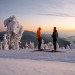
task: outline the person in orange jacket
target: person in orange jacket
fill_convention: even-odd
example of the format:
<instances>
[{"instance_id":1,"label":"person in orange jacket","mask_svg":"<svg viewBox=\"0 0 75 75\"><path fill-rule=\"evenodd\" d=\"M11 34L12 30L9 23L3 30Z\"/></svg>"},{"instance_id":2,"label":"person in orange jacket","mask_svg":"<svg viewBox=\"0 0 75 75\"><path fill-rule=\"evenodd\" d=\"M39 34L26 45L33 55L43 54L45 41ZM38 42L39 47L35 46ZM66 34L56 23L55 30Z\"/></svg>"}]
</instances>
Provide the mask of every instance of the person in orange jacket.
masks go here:
<instances>
[{"instance_id":1,"label":"person in orange jacket","mask_svg":"<svg viewBox=\"0 0 75 75\"><path fill-rule=\"evenodd\" d=\"M39 27L37 31L37 35L38 43L38 49L41 50L41 42L42 44L41 40L42 42L41 32L41 28Z\"/></svg>"}]
</instances>

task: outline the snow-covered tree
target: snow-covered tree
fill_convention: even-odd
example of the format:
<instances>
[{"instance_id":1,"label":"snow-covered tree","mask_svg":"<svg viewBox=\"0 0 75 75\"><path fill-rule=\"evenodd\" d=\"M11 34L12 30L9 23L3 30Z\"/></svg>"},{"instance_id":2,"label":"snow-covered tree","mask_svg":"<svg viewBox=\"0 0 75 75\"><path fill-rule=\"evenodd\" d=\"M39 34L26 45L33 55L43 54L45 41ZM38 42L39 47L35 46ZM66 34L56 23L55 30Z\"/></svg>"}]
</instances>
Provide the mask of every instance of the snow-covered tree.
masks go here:
<instances>
[{"instance_id":1,"label":"snow-covered tree","mask_svg":"<svg viewBox=\"0 0 75 75\"><path fill-rule=\"evenodd\" d=\"M70 42L70 49L75 49L75 45L74 42Z\"/></svg>"},{"instance_id":2,"label":"snow-covered tree","mask_svg":"<svg viewBox=\"0 0 75 75\"><path fill-rule=\"evenodd\" d=\"M66 49L70 49L69 44L68 46L67 44Z\"/></svg>"},{"instance_id":3,"label":"snow-covered tree","mask_svg":"<svg viewBox=\"0 0 75 75\"><path fill-rule=\"evenodd\" d=\"M34 49L35 48L34 43L33 41L32 43L32 49Z\"/></svg>"},{"instance_id":4,"label":"snow-covered tree","mask_svg":"<svg viewBox=\"0 0 75 75\"><path fill-rule=\"evenodd\" d=\"M3 43L4 50L8 50L8 42L6 36L7 38L7 34L4 34L4 38Z\"/></svg>"},{"instance_id":5,"label":"snow-covered tree","mask_svg":"<svg viewBox=\"0 0 75 75\"><path fill-rule=\"evenodd\" d=\"M35 49L38 49L38 45L36 45Z\"/></svg>"},{"instance_id":6,"label":"snow-covered tree","mask_svg":"<svg viewBox=\"0 0 75 75\"><path fill-rule=\"evenodd\" d=\"M48 48L51 49L52 43L53 42L49 42L48 44Z\"/></svg>"},{"instance_id":7,"label":"snow-covered tree","mask_svg":"<svg viewBox=\"0 0 75 75\"><path fill-rule=\"evenodd\" d=\"M59 44L57 42L57 49L59 49Z\"/></svg>"},{"instance_id":8,"label":"snow-covered tree","mask_svg":"<svg viewBox=\"0 0 75 75\"><path fill-rule=\"evenodd\" d=\"M51 49L52 51L54 48L53 44L52 42Z\"/></svg>"},{"instance_id":9,"label":"snow-covered tree","mask_svg":"<svg viewBox=\"0 0 75 75\"><path fill-rule=\"evenodd\" d=\"M30 49L34 49L34 42L32 42L30 41L29 47Z\"/></svg>"},{"instance_id":10,"label":"snow-covered tree","mask_svg":"<svg viewBox=\"0 0 75 75\"><path fill-rule=\"evenodd\" d=\"M2 50L2 42L0 42L0 50Z\"/></svg>"},{"instance_id":11,"label":"snow-covered tree","mask_svg":"<svg viewBox=\"0 0 75 75\"><path fill-rule=\"evenodd\" d=\"M28 49L29 48L28 43L26 41L25 48Z\"/></svg>"},{"instance_id":12,"label":"snow-covered tree","mask_svg":"<svg viewBox=\"0 0 75 75\"><path fill-rule=\"evenodd\" d=\"M44 49L44 40L42 39L41 49Z\"/></svg>"},{"instance_id":13,"label":"snow-covered tree","mask_svg":"<svg viewBox=\"0 0 75 75\"><path fill-rule=\"evenodd\" d=\"M65 49L65 47L61 47L61 49Z\"/></svg>"},{"instance_id":14,"label":"snow-covered tree","mask_svg":"<svg viewBox=\"0 0 75 75\"><path fill-rule=\"evenodd\" d=\"M49 49L47 44L44 44L44 49Z\"/></svg>"},{"instance_id":15,"label":"snow-covered tree","mask_svg":"<svg viewBox=\"0 0 75 75\"><path fill-rule=\"evenodd\" d=\"M7 27L7 32L6 30L8 44L10 50L11 49L19 49L19 43L21 39L23 32L23 26L21 25L20 24L17 20L15 16L12 16L4 20L4 26Z\"/></svg>"}]
</instances>

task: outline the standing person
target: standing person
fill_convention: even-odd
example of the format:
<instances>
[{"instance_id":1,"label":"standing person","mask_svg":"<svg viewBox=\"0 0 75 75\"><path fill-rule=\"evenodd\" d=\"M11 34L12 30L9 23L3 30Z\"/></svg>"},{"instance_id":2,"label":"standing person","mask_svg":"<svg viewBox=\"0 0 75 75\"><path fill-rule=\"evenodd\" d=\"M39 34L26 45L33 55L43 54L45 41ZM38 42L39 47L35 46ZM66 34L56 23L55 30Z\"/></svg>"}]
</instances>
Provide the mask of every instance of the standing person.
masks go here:
<instances>
[{"instance_id":1,"label":"standing person","mask_svg":"<svg viewBox=\"0 0 75 75\"><path fill-rule=\"evenodd\" d=\"M41 28L39 27L37 31L37 35L38 43L38 49L41 50L41 42L42 44L41 40L42 42L41 33Z\"/></svg>"},{"instance_id":2,"label":"standing person","mask_svg":"<svg viewBox=\"0 0 75 75\"><path fill-rule=\"evenodd\" d=\"M56 51L56 46L58 34L56 27L54 27L53 30L52 37L53 39L54 51Z\"/></svg>"}]
</instances>

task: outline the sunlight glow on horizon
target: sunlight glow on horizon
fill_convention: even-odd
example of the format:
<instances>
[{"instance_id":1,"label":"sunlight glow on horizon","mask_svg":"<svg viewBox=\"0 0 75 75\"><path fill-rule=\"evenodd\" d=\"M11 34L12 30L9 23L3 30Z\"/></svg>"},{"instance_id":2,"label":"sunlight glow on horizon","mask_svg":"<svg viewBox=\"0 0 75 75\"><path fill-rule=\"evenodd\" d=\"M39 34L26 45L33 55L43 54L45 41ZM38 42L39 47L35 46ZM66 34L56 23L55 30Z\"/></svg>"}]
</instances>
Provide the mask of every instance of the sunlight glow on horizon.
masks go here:
<instances>
[{"instance_id":1,"label":"sunlight glow on horizon","mask_svg":"<svg viewBox=\"0 0 75 75\"><path fill-rule=\"evenodd\" d=\"M35 31L37 31L38 27L41 27L42 31L44 32L48 31L46 32L53 31L53 29L54 25L52 28L50 27L51 28L39 26L37 27L24 27L24 30ZM61 28L56 26L58 31L63 31L61 32L65 31L66 32L71 31L75 31L75 28L62 28L64 27Z\"/></svg>"},{"instance_id":2,"label":"sunlight glow on horizon","mask_svg":"<svg viewBox=\"0 0 75 75\"><path fill-rule=\"evenodd\" d=\"M48 32L53 30L53 27L57 27L57 30L60 31L75 31L75 24L74 20L75 18L71 18L57 17L45 17L44 20L42 16L41 19L39 16L38 20L36 16L35 19L33 15L33 19L19 18L16 19L21 23L19 24L23 25L23 29L25 30L34 31L36 32L39 26L40 27L41 27L43 32L47 32L46 31ZM5 27L4 26L3 21L5 21L0 19L0 31L4 30L7 28Z\"/></svg>"},{"instance_id":3,"label":"sunlight glow on horizon","mask_svg":"<svg viewBox=\"0 0 75 75\"><path fill-rule=\"evenodd\" d=\"M0 31L5 30L4 23L3 25L3 20L11 16L14 15L16 16L18 21L19 21L22 26L23 24L24 30L35 31L37 31L38 27L41 27L43 32L48 32L53 31L53 27L57 27L58 32L59 31L66 32L71 31L75 31L75 7L74 9L75 5L75 1L73 0L0 0L0 27ZM2 21L1 19L2 17L3 19Z\"/></svg>"},{"instance_id":4,"label":"sunlight glow on horizon","mask_svg":"<svg viewBox=\"0 0 75 75\"><path fill-rule=\"evenodd\" d=\"M53 27L57 27L57 30L60 31L75 31L75 18L73 17L43 17L45 16L39 17L40 16L36 17L32 16L34 17L30 19L28 19L24 18L26 19L18 18L18 19L20 23L24 26L24 30L36 31L38 28L39 27L43 28L42 29L42 31L52 31L53 29Z\"/></svg>"}]
</instances>

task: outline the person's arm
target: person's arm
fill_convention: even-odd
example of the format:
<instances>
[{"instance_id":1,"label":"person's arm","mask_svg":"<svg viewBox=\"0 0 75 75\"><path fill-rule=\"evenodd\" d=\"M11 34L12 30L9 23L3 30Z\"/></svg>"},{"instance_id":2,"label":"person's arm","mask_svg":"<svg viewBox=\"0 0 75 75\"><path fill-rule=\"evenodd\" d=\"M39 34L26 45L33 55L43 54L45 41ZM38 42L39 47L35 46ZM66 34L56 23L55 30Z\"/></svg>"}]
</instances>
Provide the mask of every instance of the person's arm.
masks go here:
<instances>
[{"instance_id":1,"label":"person's arm","mask_svg":"<svg viewBox=\"0 0 75 75\"><path fill-rule=\"evenodd\" d=\"M42 35L40 30L39 35L40 33L40 39L42 39Z\"/></svg>"},{"instance_id":2,"label":"person's arm","mask_svg":"<svg viewBox=\"0 0 75 75\"><path fill-rule=\"evenodd\" d=\"M53 35L50 36L53 37Z\"/></svg>"},{"instance_id":3,"label":"person's arm","mask_svg":"<svg viewBox=\"0 0 75 75\"><path fill-rule=\"evenodd\" d=\"M57 38L58 36L58 31L57 33Z\"/></svg>"},{"instance_id":4,"label":"person's arm","mask_svg":"<svg viewBox=\"0 0 75 75\"><path fill-rule=\"evenodd\" d=\"M53 39L53 32L51 36Z\"/></svg>"}]
</instances>

